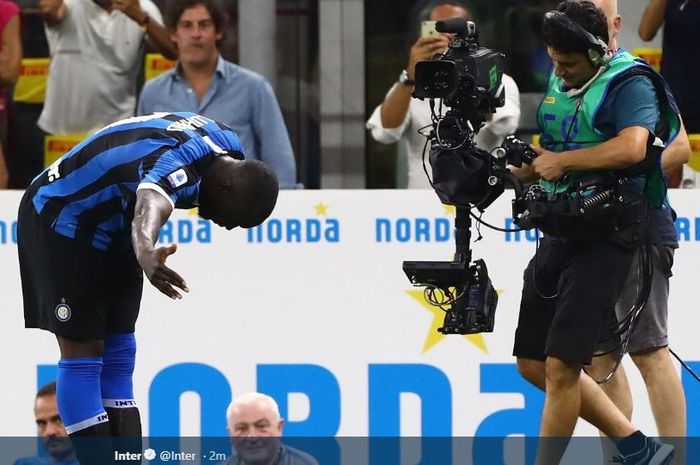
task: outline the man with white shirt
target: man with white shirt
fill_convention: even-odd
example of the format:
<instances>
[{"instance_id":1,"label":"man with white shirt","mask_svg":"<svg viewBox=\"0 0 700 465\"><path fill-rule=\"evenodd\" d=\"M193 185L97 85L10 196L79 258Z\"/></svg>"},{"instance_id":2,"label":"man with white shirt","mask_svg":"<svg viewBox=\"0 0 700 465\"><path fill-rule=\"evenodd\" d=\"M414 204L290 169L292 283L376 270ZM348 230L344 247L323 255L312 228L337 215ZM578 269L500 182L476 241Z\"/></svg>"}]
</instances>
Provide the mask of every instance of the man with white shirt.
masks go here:
<instances>
[{"instance_id":1,"label":"man with white shirt","mask_svg":"<svg viewBox=\"0 0 700 465\"><path fill-rule=\"evenodd\" d=\"M136 84L144 49L144 40L148 40L158 51L170 58L176 58L177 52L162 24L162 17L156 5L150 0L41 0L38 7L44 20L51 58L45 104L37 125L47 133L53 134L93 132L111 122L133 116L136 104Z\"/></svg>"},{"instance_id":2,"label":"man with white shirt","mask_svg":"<svg viewBox=\"0 0 700 465\"><path fill-rule=\"evenodd\" d=\"M423 150L427 139L417 131L432 124L429 101L414 99L411 95L414 89L414 72L416 63L430 59L447 49L450 39L449 35L436 34L425 37L420 37L411 48L407 67L400 76L399 81L392 86L382 103L374 111L366 124L366 128L371 131L372 137L379 142L387 144L405 140L407 145L408 169L408 189L430 188L430 184L423 169ZM474 139L480 148L489 151L500 145L506 136L514 133L517 128L520 116L519 90L514 80L504 73L502 80L505 87L506 103L489 118ZM428 6L429 20L438 21L459 17L472 21L472 16L466 4L460 1L438 0ZM426 153L426 166L430 174L430 169Z\"/></svg>"}]
</instances>

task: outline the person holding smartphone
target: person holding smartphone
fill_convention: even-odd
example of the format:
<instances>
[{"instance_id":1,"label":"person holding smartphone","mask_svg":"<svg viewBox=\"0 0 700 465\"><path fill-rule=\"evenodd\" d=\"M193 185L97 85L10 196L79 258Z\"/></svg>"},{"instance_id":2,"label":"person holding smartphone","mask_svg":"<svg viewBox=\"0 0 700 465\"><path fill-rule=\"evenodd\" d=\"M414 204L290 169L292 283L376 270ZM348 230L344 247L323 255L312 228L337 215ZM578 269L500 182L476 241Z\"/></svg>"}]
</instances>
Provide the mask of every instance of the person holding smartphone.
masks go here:
<instances>
[{"instance_id":1,"label":"person holding smartphone","mask_svg":"<svg viewBox=\"0 0 700 465\"><path fill-rule=\"evenodd\" d=\"M376 108L365 125L376 141L387 144L405 140L407 145L408 167L408 189L430 188L430 183L423 170L422 156L426 138L417 131L431 124L431 112L428 100L413 99L411 95L415 86L414 76L415 66L418 62L433 59L446 51L452 35L437 33L434 28L435 22L458 17L473 21L469 6L460 0L435 0L426 7L423 17L427 20L421 28L422 33L411 48L407 66L401 73L398 80L391 88L382 103ZM510 76L503 74L502 81L505 87L506 104L498 109L495 114L488 115L488 119L475 138L476 144L481 148L489 151L500 145L505 137L516 132L520 116L519 90L516 83ZM426 164L429 173L430 166Z\"/></svg>"}]
</instances>

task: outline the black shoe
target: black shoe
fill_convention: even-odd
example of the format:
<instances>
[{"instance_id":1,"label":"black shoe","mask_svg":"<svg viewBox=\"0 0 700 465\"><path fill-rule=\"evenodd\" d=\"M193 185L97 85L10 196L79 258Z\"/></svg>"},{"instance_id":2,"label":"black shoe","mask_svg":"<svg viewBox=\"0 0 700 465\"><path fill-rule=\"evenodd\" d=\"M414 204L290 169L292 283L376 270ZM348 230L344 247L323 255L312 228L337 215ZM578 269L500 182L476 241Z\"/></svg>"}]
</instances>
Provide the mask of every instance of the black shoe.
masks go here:
<instances>
[{"instance_id":1,"label":"black shoe","mask_svg":"<svg viewBox=\"0 0 700 465\"><path fill-rule=\"evenodd\" d=\"M660 442L656 439L647 437L645 440L645 447L639 451L626 456L622 454L613 457L612 462L619 463L626 465L668 465L672 460L674 453L674 448L672 445Z\"/></svg>"}]
</instances>

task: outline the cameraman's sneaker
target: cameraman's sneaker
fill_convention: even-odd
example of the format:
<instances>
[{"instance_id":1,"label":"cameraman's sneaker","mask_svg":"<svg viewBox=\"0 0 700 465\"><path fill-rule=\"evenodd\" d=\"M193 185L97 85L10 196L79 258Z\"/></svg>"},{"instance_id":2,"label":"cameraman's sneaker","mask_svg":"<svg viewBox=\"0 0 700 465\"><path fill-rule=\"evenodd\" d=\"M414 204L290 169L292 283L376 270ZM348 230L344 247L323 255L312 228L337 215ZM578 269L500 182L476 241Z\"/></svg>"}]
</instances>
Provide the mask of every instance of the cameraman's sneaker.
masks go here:
<instances>
[{"instance_id":1,"label":"cameraman's sneaker","mask_svg":"<svg viewBox=\"0 0 700 465\"><path fill-rule=\"evenodd\" d=\"M669 465L674 455L674 448L672 445L659 442L657 439L647 437L645 440L646 445L643 449L627 456L620 454L612 458L612 462L619 463L626 465Z\"/></svg>"}]
</instances>

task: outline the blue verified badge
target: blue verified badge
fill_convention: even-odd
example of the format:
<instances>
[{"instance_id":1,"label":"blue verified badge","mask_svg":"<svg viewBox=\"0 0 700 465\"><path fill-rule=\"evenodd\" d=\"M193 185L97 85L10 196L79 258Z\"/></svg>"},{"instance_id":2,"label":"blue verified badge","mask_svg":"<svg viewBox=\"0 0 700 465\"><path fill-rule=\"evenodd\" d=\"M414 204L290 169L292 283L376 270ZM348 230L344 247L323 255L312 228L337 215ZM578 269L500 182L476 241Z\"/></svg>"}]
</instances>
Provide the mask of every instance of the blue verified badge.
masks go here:
<instances>
[{"instance_id":1,"label":"blue verified badge","mask_svg":"<svg viewBox=\"0 0 700 465\"><path fill-rule=\"evenodd\" d=\"M185 172L184 168L180 168L166 177L170 185L173 189L177 188L187 183L188 179L187 173Z\"/></svg>"},{"instance_id":2,"label":"blue verified badge","mask_svg":"<svg viewBox=\"0 0 700 465\"><path fill-rule=\"evenodd\" d=\"M61 303L56 306L55 311L55 315L58 320L62 322L68 321L72 317L72 312L70 306L66 304L66 299L62 297Z\"/></svg>"}]
</instances>

